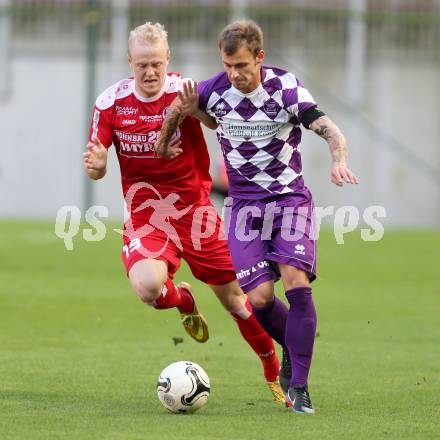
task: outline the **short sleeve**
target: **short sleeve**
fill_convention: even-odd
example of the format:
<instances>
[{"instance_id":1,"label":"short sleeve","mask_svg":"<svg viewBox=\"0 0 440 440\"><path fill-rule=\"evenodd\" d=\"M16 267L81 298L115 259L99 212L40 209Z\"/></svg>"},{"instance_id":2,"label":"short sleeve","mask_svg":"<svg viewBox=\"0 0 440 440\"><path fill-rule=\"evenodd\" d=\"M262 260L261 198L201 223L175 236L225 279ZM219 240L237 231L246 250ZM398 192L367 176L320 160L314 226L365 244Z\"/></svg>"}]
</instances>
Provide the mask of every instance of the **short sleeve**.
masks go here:
<instances>
[{"instance_id":1,"label":"short sleeve","mask_svg":"<svg viewBox=\"0 0 440 440\"><path fill-rule=\"evenodd\" d=\"M283 102L286 109L289 113L296 116L300 118L303 113L312 108L318 107L314 99L311 94L295 76L290 73L285 80L285 83L283 89Z\"/></svg>"},{"instance_id":2,"label":"short sleeve","mask_svg":"<svg viewBox=\"0 0 440 440\"><path fill-rule=\"evenodd\" d=\"M169 93L174 93L178 91L183 91L183 85L186 83L194 83L194 79L187 77L183 78L177 74L172 72L171 77L171 83L167 91Z\"/></svg>"},{"instance_id":3,"label":"short sleeve","mask_svg":"<svg viewBox=\"0 0 440 440\"><path fill-rule=\"evenodd\" d=\"M93 112L89 133L89 141L95 141L97 137L105 147L108 148L112 145L113 135L112 117L113 111L113 107L104 110L100 110L95 105Z\"/></svg>"},{"instance_id":4,"label":"short sleeve","mask_svg":"<svg viewBox=\"0 0 440 440\"><path fill-rule=\"evenodd\" d=\"M205 111L206 111L209 99L210 94L209 87L209 81L205 80L206 81L201 81L198 83L199 103L199 109Z\"/></svg>"}]
</instances>

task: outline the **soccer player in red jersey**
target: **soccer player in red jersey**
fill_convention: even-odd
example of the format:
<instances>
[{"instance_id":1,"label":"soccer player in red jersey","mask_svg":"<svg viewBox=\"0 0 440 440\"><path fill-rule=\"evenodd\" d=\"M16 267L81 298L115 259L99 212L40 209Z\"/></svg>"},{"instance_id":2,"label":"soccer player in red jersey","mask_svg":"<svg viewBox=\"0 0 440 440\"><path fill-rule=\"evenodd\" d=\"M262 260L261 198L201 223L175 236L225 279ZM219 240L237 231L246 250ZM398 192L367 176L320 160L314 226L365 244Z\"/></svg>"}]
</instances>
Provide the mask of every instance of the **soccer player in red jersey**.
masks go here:
<instances>
[{"instance_id":1,"label":"soccer player in red jersey","mask_svg":"<svg viewBox=\"0 0 440 440\"><path fill-rule=\"evenodd\" d=\"M122 256L132 288L143 302L157 309L178 308L186 332L198 342L205 342L209 336L207 322L197 309L191 287L187 282L174 286L173 277L179 267L181 258L187 262L194 276L210 286L226 310L231 313L242 335L262 361L265 378L276 401L285 401L278 380L279 363L272 340L257 321L238 284L226 241L222 238L222 223L209 199L211 184L208 153L199 120L187 116L176 133L173 142L181 154L173 161L159 158L154 149L167 110L183 86L184 81L179 74L167 73L170 54L165 28L159 24L146 23L131 31L128 42L128 60L135 77L122 80L107 89L98 97L93 113L87 150L84 154L84 164L89 177L95 180L103 178L106 174L107 150L113 143L119 162L124 196L130 215L124 226L124 241ZM208 125L211 119L195 114Z\"/></svg>"}]
</instances>

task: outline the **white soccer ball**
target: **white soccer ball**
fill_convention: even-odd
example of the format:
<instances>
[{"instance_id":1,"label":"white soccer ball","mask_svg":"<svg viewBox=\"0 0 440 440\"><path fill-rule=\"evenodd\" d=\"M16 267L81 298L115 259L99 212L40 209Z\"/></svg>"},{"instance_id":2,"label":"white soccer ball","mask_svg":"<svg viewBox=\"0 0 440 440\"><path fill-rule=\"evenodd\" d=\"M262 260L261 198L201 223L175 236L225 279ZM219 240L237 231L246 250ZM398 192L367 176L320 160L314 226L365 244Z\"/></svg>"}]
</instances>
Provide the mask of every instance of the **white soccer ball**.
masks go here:
<instances>
[{"instance_id":1,"label":"white soccer ball","mask_svg":"<svg viewBox=\"0 0 440 440\"><path fill-rule=\"evenodd\" d=\"M164 369L160 374L157 383L157 393L160 401L167 410L176 413L190 413L194 412L206 404L210 393L210 383L209 378L205 371L198 364L188 361L180 361L171 364Z\"/></svg>"}]
</instances>

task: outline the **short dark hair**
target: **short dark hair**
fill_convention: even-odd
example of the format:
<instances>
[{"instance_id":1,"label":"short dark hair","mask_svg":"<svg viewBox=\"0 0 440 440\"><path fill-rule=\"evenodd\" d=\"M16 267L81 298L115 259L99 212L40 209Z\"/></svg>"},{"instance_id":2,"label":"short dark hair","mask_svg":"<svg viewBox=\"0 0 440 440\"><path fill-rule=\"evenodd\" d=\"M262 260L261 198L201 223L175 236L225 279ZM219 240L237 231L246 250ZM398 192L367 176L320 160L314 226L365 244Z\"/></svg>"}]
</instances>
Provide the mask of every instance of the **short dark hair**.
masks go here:
<instances>
[{"instance_id":1,"label":"short dark hair","mask_svg":"<svg viewBox=\"0 0 440 440\"><path fill-rule=\"evenodd\" d=\"M218 42L220 50L222 50L228 55L234 54L243 43L247 46L248 50L256 57L263 47L263 34L261 29L253 20L240 20L226 26L221 32L219 36Z\"/></svg>"}]
</instances>

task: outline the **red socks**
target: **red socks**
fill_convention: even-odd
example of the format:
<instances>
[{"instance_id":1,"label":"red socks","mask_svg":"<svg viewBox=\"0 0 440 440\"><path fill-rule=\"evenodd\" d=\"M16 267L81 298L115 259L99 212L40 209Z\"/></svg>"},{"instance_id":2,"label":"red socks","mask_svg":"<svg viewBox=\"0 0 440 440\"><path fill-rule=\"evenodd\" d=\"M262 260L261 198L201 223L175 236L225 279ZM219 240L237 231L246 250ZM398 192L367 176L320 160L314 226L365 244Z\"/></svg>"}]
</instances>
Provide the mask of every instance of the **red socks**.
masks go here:
<instances>
[{"instance_id":1,"label":"red socks","mask_svg":"<svg viewBox=\"0 0 440 440\"><path fill-rule=\"evenodd\" d=\"M259 357L263 365L265 378L268 382L272 382L276 381L279 373L279 361L277 356L272 338L268 335L258 322L255 317L248 299L246 300L246 307L252 314L246 319L242 318L235 313L231 313L231 314L236 322L243 337Z\"/></svg>"},{"instance_id":2,"label":"red socks","mask_svg":"<svg viewBox=\"0 0 440 440\"><path fill-rule=\"evenodd\" d=\"M265 377L268 382L272 382L276 381L279 373L279 361L277 356L272 338L268 335L258 322L255 317L248 299L246 300L246 308L251 314L246 320L235 313L231 314L236 322L243 337L254 351L259 357L262 363ZM162 292L155 302L155 309L167 309L175 307L182 313L191 313L194 309L194 300L188 291L183 288L177 288L169 278L165 283Z\"/></svg>"},{"instance_id":3,"label":"red socks","mask_svg":"<svg viewBox=\"0 0 440 440\"><path fill-rule=\"evenodd\" d=\"M162 292L159 296L155 301L155 309L167 309L175 307L182 313L191 313L194 308L194 301L191 295L186 289L182 288L177 288L174 284L170 278L164 284Z\"/></svg>"}]
</instances>

